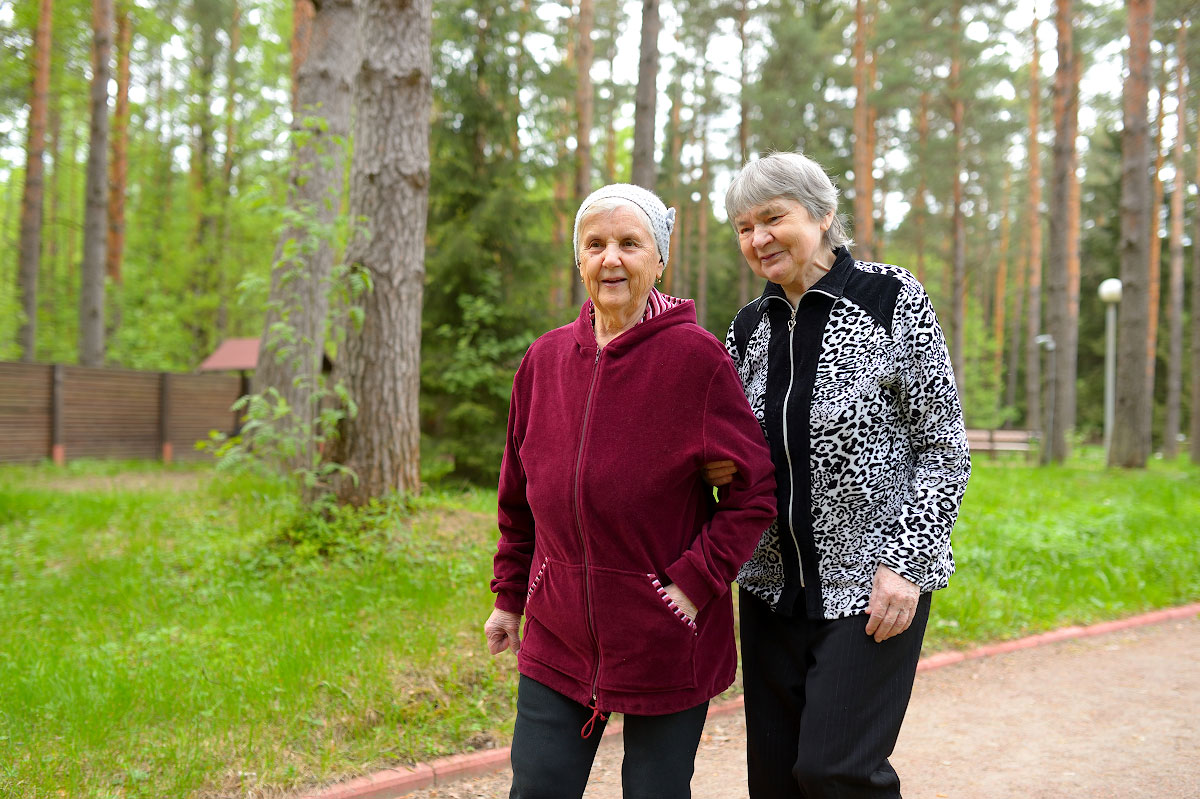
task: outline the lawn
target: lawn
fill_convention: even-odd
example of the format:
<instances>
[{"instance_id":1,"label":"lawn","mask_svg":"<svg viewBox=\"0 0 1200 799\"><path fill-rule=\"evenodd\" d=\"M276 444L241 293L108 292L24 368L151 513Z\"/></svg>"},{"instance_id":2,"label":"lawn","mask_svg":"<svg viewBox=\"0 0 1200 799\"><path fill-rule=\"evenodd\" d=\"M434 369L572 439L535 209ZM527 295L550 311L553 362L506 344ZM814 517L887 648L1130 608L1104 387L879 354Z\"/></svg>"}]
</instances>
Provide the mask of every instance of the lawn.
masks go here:
<instances>
[{"instance_id":1,"label":"lawn","mask_svg":"<svg viewBox=\"0 0 1200 799\"><path fill-rule=\"evenodd\" d=\"M0 797L271 796L337 777L508 741L515 681L510 655L494 661L484 651L480 629L491 603L487 587L494 537L494 491L431 492L417 500L380 505L363 516L320 525L298 516L283 484L196 468L94 463L65 467L0 467ZM1086 459L1065 468L1031 469L1018 462L978 459L954 539L959 572L935 602L925 651L959 647L1200 600L1200 468L1157 462L1143 472L1108 472Z\"/></svg>"}]
</instances>

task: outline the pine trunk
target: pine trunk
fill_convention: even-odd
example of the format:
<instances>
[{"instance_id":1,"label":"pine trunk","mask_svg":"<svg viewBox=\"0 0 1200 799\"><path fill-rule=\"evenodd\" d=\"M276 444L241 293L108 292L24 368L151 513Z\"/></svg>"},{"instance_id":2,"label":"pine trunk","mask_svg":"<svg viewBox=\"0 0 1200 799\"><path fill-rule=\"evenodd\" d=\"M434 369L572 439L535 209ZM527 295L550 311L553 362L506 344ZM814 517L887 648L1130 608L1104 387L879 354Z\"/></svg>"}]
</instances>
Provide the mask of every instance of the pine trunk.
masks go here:
<instances>
[{"instance_id":1,"label":"pine trunk","mask_svg":"<svg viewBox=\"0 0 1200 799\"><path fill-rule=\"evenodd\" d=\"M355 151L351 173L350 218L365 220L363 233L352 238L346 258L352 267L370 278L372 288L365 298L361 329L350 331L335 368L357 405L357 415L346 420L338 445L338 461L354 472L358 480L339 480L339 500L358 505L391 492L417 493L420 488L420 454L419 399L422 294L425 274L424 257L430 171L430 122L432 106L432 0L366 0L363 6L361 34L364 58L357 76L354 104L356 110Z\"/></svg>"},{"instance_id":2,"label":"pine trunk","mask_svg":"<svg viewBox=\"0 0 1200 799\"><path fill-rule=\"evenodd\" d=\"M915 248L916 254L916 271L918 282L925 284L925 226L927 214L927 187L925 166L927 161L927 151L930 127L929 116L930 93L926 91L921 93L917 124L918 130L918 152L921 163L920 175L913 203Z\"/></svg>"},{"instance_id":3,"label":"pine trunk","mask_svg":"<svg viewBox=\"0 0 1200 799\"><path fill-rule=\"evenodd\" d=\"M870 127L871 117L868 52L868 17L867 0L855 0L854 78L856 94L853 114L854 128L853 162L854 168L854 197L853 206L856 255L860 260L874 261L874 221L873 198L870 183L874 153L870 151L871 138Z\"/></svg>"},{"instance_id":4,"label":"pine trunk","mask_svg":"<svg viewBox=\"0 0 1200 799\"><path fill-rule=\"evenodd\" d=\"M1200 464L1200 208L1194 210L1192 242L1191 309L1191 363L1190 422L1189 433L1191 461L1195 464ZM1194 183L1200 187L1200 156L1195 161ZM1200 118L1196 129L1195 152L1200 155Z\"/></svg>"},{"instance_id":5,"label":"pine trunk","mask_svg":"<svg viewBox=\"0 0 1200 799\"><path fill-rule=\"evenodd\" d=\"M639 73L635 105L635 122L632 161L632 183L656 192L655 136L656 118L657 80L659 65L658 39L661 28L659 12L659 0L643 0Z\"/></svg>"},{"instance_id":6,"label":"pine trunk","mask_svg":"<svg viewBox=\"0 0 1200 799\"><path fill-rule=\"evenodd\" d=\"M1171 211L1169 242L1169 266L1167 312L1168 341L1167 381L1163 450L1164 458L1173 459L1178 455L1178 440L1181 429L1181 410L1183 387L1183 319L1184 297L1184 197L1186 190L1184 155L1187 126L1185 74L1187 22L1181 20L1177 34L1176 59L1177 126L1173 151L1174 180L1170 205Z\"/></svg>"},{"instance_id":7,"label":"pine trunk","mask_svg":"<svg viewBox=\"0 0 1200 799\"><path fill-rule=\"evenodd\" d=\"M697 320L701 327L705 327L708 313L708 282L709 276L708 253L709 246L708 231L710 213L709 204L709 196L711 189L711 180L707 133L707 118L701 116L700 142L701 152L701 175L700 198L697 208L698 217L697 232L697 277L696 306ZM707 90L711 84L706 75L704 83Z\"/></svg>"},{"instance_id":8,"label":"pine trunk","mask_svg":"<svg viewBox=\"0 0 1200 799\"><path fill-rule=\"evenodd\" d=\"M130 51L132 43L132 25L129 6L121 1L117 14L117 90L115 107L112 121L111 154L108 206L108 232L106 254L106 275L115 283L122 283L122 264L125 236L125 200L128 169L127 153L128 149L130 110L129 95L131 75L130 60Z\"/></svg>"},{"instance_id":9,"label":"pine trunk","mask_svg":"<svg viewBox=\"0 0 1200 799\"><path fill-rule=\"evenodd\" d=\"M107 225L107 158L109 127L108 96L113 29L113 0L93 0L93 55L90 99L91 117L86 178L84 236L79 312L78 356L81 365L95 367L103 366L105 355L105 280Z\"/></svg>"},{"instance_id":10,"label":"pine trunk","mask_svg":"<svg viewBox=\"0 0 1200 799\"><path fill-rule=\"evenodd\" d=\"M965 164L965 106L961 96L961 83L962 59L958 43L961 32L961 5L956 2L954 6L954 19L955 43L950 72L953 136L955 152L952 209L952 234L953 246L951 266L952 274L951 284L952 294L951 355L957 387L961 393L964 386L966 298L967 294L966 271L964 193L963 171Z\"/></svg>"},{"instance_id":11,"label":"pine trunk","mask_svg":"<svg viewBox=\"0 0 1200 799\"><path fill-rule=\"evenodd\" d=\"M36 356L36 338L38 307L38 277L41 259L41 244L44 215L44 154L48 107L50 71L52 16L52 0L41 0L33 47L33 68L26 154L26 165L20 229L18 278L24 317L17 335L23 361L33 361Z\"/></svg>"},{"instance_id":12,"label":"pine trunk","mask_svg":"<svg viewBox=\"0 0 1200 799\"><path fill-rule=\"evenodd\" d=\"M1005 171L1004 187L1002 200L999 262L996 271L992 301L993 357L992 371L993 385L998 388L1001 384L1006 326L1006 313L1009 251L1011 230L1010 211L1012 180L1012 170L1010 164Z\"/></svg>"},{"instance_id":13,"label":"pine trunk","mask_svg":"<svg viewBox=\"0 0 1200 799\"><path fill-rule=\"evenodd\" d=\"M750 85L749 53L746 30L749 14L749 0L740 0L738 7L738 32L740 49L739 120L738 130L739 156L739 166L744 165L749 159L749 138L750 100L747 89ZM740 253L736 257L738 269L738 304L741 308L750 301L750 270L744 258Z\"/></svg>"},{"instance_id":14,"label":"pine trunk","mask_svg":"<svg viewBox=\"0 0 1200 799\"><path fill-rule=\"evenodd\" d=\"M1110 465L1144 469L1150 452L1150 399L1145 380L1146 343L1148 332L1149 205L1151 200L1149 166L1150 162L1147 106L1150 80L1149 48L1154 16L1154 0L1127 0L1129 45L1128 76L1123 85L1121 228L1120 248L1122 291L1118 337L1117 362L1121 365L1117 377L1114 424L1108 461Z\"/></svg>"},{"instance_id":15,"label":"pine trunk","mask_svg":"<svg viewBox=\"0 0 1200 799\"><path fill-rule=\"evenodd\" d=\"M1026 273L1027 296L1025 318L1025 389L1026 409L1025 426L1027 430L1040 431L1042 427L1041 400L1041 367L1040 346L1036 339L1041 333L1042 226L1041 218L1042 187L1040 146L1038 140L1040 121L1040 58L1037 35L1038 22L1035 18L1032 26L1033 52L1030 74L1030 99L1027 144L1029 168L1029 207L1031 215L1029 257Z\"/></svg>"},{"instance_id":16,"label":"pine trunk","mask_svg":"<svg viewBox=\"0 0 1200 799\"><path fill-rule=\"evenodd\" d=\"M1071 305L1071 271L1072 233L1071 184L1074 171L1078 112L1075 84L1075 51L1073 41L1073 14L1071 0L1056 0L1057 60L1054 89L1054 114L1055 136L1053 148L1049 229L1050 236L1047 269L1046 321L1048 331L1054 340L1054 372L1047 378L1054 383L1053 398L1054 406L1046 420L1046 434L1042 442L1041 461L1062 463L1068 455L1067 426L1073 416L1076 348L1075 343L1077 337ZM1077 284L1074 293L1077 301Z\"/></svg>"},{"instance_id":17,"label":"pine trunk","mask_svg":"<svg viewBox=\"0 0 1200 799\"><path fill-rule=\"evenodd\" d=\"M1157 367L1158 334L1160 323L1161 291L1162 219L1165 190L1161 176L1166 158L1163 142L1164 132L1164 101L1167 93L1166 80L1166 63L1159 72L1157 108L1153 143L1154 165L1151 175L1152 202L1150 210L1148 237L1150 242L1148 291L1149 297L1148 335L1146 345L1146 373L1147 387L1151 400L1151 427L1153 431L1153 412Z\"/></svg>"},{"instance_id":18,"label":"pine trunk","mask_svg":"<svg viewBox=\"0 0 1200 799\"><path fill-rule=\"evenodd\" d=\"M255 391L276 390L292 410L288 422L298 447L288 466L292 469L311 469L317 457L313 425L317 412L329 301L329 287L334 257L334 232L343 194L355 75L362 59L355 0L325 0L309 22L311 34L308 48L292 51L306 59L292 68L298 82L293 91L298 106L292 121L292 163L289 187L289 208L296 219L306 220L285 228L276 247L264 332L260 339Z\"/></svg>"},{"instance_id":19,"label":"pine trunk","mask_svg":"<svg viewBox=\"0 0 1200 799\"><path fill-rule=\"evenodd\" d=\"M298 70L307 60L311 40L313 19L316 14L313 0L296 0L293 4L293 30L291 40L291 70L292 104L293 116L298 112L298 98L297 94L299 82Z\"/></svg>"},{"instance_id":20,"label":"pine trunk","mask_svg":"<svg viewBox=\"0 0 1200 799\"><path fill-rule=\"evenodd\" d=\"M594 23L594 0L579 0L579 10L576 52L577 70L576 105L577 116L575 197L577 206L591 193L592 151L591 142L594 112L594 98L591 71L593 60L592 32ZM581 281L572 282L574 305L581 305L586 298L586 291Z\"/></svg>"}]
</instances>

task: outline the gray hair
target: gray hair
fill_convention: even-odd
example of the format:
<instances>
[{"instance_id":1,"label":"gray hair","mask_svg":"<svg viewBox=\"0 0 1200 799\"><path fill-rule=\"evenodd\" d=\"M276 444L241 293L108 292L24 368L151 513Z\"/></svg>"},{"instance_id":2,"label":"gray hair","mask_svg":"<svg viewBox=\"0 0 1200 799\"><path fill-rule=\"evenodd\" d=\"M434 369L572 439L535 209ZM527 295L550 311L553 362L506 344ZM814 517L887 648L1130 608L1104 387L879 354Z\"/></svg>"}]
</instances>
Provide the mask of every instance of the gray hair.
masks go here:
<instances>
[{"instance_id":1,"label":"gray hair","mask_svg":"<svg viewBox=\"0 0 1200 799\"><path fill-rule=\"evenodd\" d=\"M618 197L604 197L588 205L581 213L575 232L575 249L578 254L581 235L585 225L592 217L622 209L633 210L647 235L653 242L654 236L652 224L648 215L640 206L626 199ZM655 242L657 256L661 259L662 255Z\"/></svg>"},{"instance_id":2,"label":"gray hair","mask_svg":"<svg viewBox=\"0 0 1200 799\"><path fill-rule=\"evenodd\" d=\"M660 260L666 265L669 261L670 239L674 226L676 213L674 208L668 208L656 194L639 186L628 184L610 184L591 193L582 203L577 211L573 236L575 260L579 264L579 238L583 221L601 211L610 212L619 208L630 208L636 211L640 220L655 243Z\"/></svg>"},{"instance_id":3,"label":"gray hair","mask_svg":"<svg viewBox=\"0 0 1200 799\"><path fill-rule=\"evenodd\" d=\"M845 216L837 213L839 191L819 164L806 156L793 152L775 152L744 165L734 178L726 193L725 206L731 225L736 218L755 207L780 198L792 199L805 207L813 220L820 220L831 211L834 215L830 227L823 235L823 241L831 250L841 246L850 246L854 243L849 235Z\"/></svg>"}]
</instances>

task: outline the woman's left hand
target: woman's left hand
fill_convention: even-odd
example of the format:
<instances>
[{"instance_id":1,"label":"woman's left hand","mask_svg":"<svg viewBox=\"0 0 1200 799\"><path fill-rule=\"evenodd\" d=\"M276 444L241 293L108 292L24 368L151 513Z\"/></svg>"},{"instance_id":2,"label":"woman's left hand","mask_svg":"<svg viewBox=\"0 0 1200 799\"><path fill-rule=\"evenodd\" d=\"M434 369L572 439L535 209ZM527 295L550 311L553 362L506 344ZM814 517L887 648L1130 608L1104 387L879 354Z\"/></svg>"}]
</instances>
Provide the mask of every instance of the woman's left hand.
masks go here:
<instances>
[{"instance_id":1,"label":"woman's left hand","mask_svg":"<svg viewBox=\"0 0 1200 799\"><path fill-rule=\"evenodd\" d=\"M664 591L679 608L686 614L688 618L694 621L696 618L698 610L694 603L686 596L680 588L673 583L664 587Z\"/></svg>"},{"instance_id":2,"label":"woman's left hand","mask_svg":"<svg viewBox=\"0 0 1200 799\"><path fill-rule=\"evenodd\" d=\"M877 643L900 634L907 630L913 620L920 593L918 586L881 563L875 574L867 612L870 617L865 630L866 634L873 636Z\"/></svg>"},{"instance_id":3,"label":"woman's left hand","mask_svg":"<svg viewBox=\"0 0 1200 799\"><path fill-rule=\"evenodd\" d=\"M510 647L515 655L520 650L520 629L521 615L495 608L484 625L485 636L489 651L493 655L498 655Z\"/></svg>"}]
</instances>

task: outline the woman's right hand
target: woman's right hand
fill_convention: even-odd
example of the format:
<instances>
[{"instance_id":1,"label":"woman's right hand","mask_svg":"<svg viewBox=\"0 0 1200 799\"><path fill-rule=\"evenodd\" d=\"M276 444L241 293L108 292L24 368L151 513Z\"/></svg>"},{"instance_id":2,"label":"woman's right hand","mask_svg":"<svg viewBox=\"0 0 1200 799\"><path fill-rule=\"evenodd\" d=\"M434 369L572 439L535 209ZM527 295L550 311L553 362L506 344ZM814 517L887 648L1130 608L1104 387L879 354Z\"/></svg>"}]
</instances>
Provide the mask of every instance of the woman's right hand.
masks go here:
<instances>
[{"instance_id":1,"label":"woman's right hand","mask_svg":"<svg viewBox=\"0 0 1200 799\"><path fill-rule=\"evenodd\" d=\"M489 652L493 655L498 655L510 647L515 655L520 650L520 627L521 615L516 613L497 609L493 610L484 626L485 635Z\"/></svg>"},{"instance_id":2,"label":"woman's right hand","mask_svg":"<svg viewBox=\"0 0 1200 799\"><path fill-rule=\"evenodd\" d=\"M704 482L713 487L718 487L726 485L732 482L733 477L738 471L733 460L723 460L705 464L703 468L703 478Z\"/></svg>"}]
</instances>

